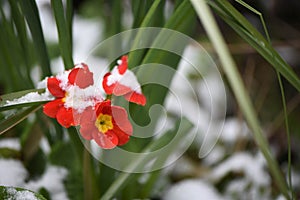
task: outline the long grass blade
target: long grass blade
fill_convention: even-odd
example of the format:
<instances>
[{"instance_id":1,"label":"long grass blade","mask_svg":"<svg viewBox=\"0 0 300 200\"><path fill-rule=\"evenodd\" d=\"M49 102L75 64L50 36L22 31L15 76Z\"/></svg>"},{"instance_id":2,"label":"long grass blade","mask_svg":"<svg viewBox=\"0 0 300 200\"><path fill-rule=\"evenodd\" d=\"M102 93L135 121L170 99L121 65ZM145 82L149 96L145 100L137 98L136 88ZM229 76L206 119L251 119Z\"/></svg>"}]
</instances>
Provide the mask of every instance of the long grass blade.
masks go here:
<instances>
[{"instance_id":1,"label":"long grass blade","mask_svg":"<svg viewBox=\"0 0 300 200\"><path fill-rule=\"evenodd\" d=\"M266 139L263 135L257 118L255 114L254 109L249 96L246 92L246 90L236 66L235 62L231 56L214 18L207 4L202 0L191 0L192 3L205 29L217 52L219 56L225 72L229 80L230 85L237 99L239 105L253 133L255 141L262 152L267 162L270 169L271 173L275 179L277 185L282 193L286 198L290 199L288 192L286 181L283 177L277 162L274 159L271 153L270 148Z\"/></svg>"},{"instance_id":2,"label":"long grass blade","mask_svg":"<svg viewBox=\"0 0 300 200\"><path fill-rule=\"evenodd\" d=\"M34 38L33 42L35 47L36 54L38 58L40 61L41 67L43 74L44 78L45 76L49 76L51 75L50 62L46 45L41 25L40 17L39 16L39 12L35 1L33 0L23 0L18 2L20 2L20 4L21 8L24 14L30 30L32 37L33 38Z\"/></svg>"},{"instance_id":3,"label":"long grass blade","mask_svg":"<svg viewBox=\"0 0 300 200\"><path fill-rule=\"evenodd\" d=\"M287 79L291 85L293 85L300 92L300 79L293 70L282 58L266 39L253 27L247 19L232 6L229 2L222 0L218 0L214 1L208 1L208 5L209 3L219 16L228 24L245 40L272 65L275 69L279 71L281 75Z\"/></svg>"},{"instance_id":4,"label":"long grass blade","mask_svg":"<svg viewBox=\"0 0 300 200\"><path fill-rule=\"evenodd\" d=\"M36 111L40 108L41 108L41 105L36 105L31 107L30 107L4 120L0 122L0 135L4 133L22 121L27 118L28 115Z\"/></svg>"},{"instance_id":5,"label":"long grass blade","mask_svg":"<svg viewBox=\"0 0 300 200\"><path fill-rule=\"evenodd\" d=\"M71 30L67 29L71 26L67 26L67 24L65 14L62 2L61 0L51 0L51 4L53 9L53 11L55 18L58 31L60 49L63 61L66 69L71 69L74 65L72 55L72 44L70 32ZM70 18L69 20L68 18L69 22L70 24Z\"/></svg>"}]
</instances>

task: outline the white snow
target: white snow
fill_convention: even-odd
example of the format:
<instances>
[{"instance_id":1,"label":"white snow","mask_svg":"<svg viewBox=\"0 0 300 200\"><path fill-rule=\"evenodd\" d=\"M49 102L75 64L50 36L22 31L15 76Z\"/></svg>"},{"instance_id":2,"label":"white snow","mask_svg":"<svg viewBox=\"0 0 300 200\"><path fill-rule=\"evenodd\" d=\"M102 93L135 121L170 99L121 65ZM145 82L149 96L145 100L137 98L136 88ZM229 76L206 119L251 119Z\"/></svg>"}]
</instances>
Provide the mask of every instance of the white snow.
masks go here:
<instances>
[{"instance_id":1,"label":"white snow","mask_svg":"<svg viewBox=\"0 0 300 200\"><path fill-rule=\"evenodd\" d=\"M53 200L68 200L67 195L64 189L63 181L67 174L67 170L61 167L49 166L46 171L40 179L35 181L29 181L28 183L25 181L28 176L28 173L21 162L17 160L11 159L0 159L0 185L5 186L10 186L23 188L31 190L36 192L42 187L46 188L49 192ZM27 192L21 193L19 194L27 195Z\"/></svg>"},{"instance_id":2,"label":"white snow","mask_svg":"<svg viewBox=\"0 0 300 200\"><path fill-rule=\"evenodd\" d=\"M90 106L95 106L95 104L104 100L104 99L100 90L100 89L95 86L90 86L86 88L82 89L77 86L70 86L66 89L67 95L65 101L65 107L68 108L72 107L73 109L77 110L77 112L81 113L85 110L84 109Z\"/></svg>"},{"instance_id":3,"label":"white snow","mask_svg":"<svg viewBox=\"0 0 300 200\"><path fill-rule=\"evenodd\" d=\"M111 74L108 78L107 85L111 85L118 82L120 84L128 87L134 91L141 94L142 93L139 82L138 81L135 75L132 71L127 69L125 73L124 74L120 74L116 65L111 72Z\"/></svg>"},{"instance_id":4,"label":"white snow","mask_svg":"<svg viewBox=\"0 0 300 200\"><path fill-rule=\"evenodd\" d=\"M166 192L163 197L164 200L197 200L201 199L214 200L221 200L223 199L214 188L213 186L206 182L199 180L185 180L171 186Z\"/></svg>"},{"instance_id":5,"label":"white snow","mask_svg":"<svg viewBox=\"0 0 300 200\"><path fill-rule=\"evenodd\" d=\"M232 155L226 160L213 169L213 170L209 176L211 178L214 180L218 180L220 179L230 172L243 172L247 180L258 186L267 186L269 185L271 180L269 175L265 170L265 161L261 154L259 152L255 157L248 153L242 152L240 153L236 153Z\"/></svg>"},{"instance_id":6,"label":"white snow","mask_svg":"<svg viewBox=\"0 0 300 200\"><path fill-rule=\"evenodd\" d=\"M220 139L221 139L225 142L229 143L233 143L242 138L250 138L249 130L245 122L240 120L236 118L229 118L231 119L226 119L223 129Z\"/></svg>"},{"instance_id":7,"label":"white snow","mask_svg":"<svg viewBox=\"0 0 300 200\"><path fill-rule=\"evenodd\" d=\"M51 195L51 199L56 200L67 200L68 198L66 193L64 189L63 181L67 175L67 170L61 167L49 166L48 166L47 170L39 180L33 181L28 182L25 187L30 190L37 191L42 187L46 188L49 192Z\"/></svg>"},{"instance_id":8,"label":"white snow","mask_svg":"<svg viewBox=\"0 0 300 200\"><path fill-rule=\"evenodd\" d=\"M21 187L24 185L26 177L28 176L28 174L22 163L20 161L12 159L1 159L0 157L0 185L7 186Z\"/></svg>"},{"instance_id":9,"label":"white snow","mask_svg":"<svg viewBox=\"0 0 300 200\"><path fill-rule=\"evenodd\" d=\"M8 198L7 200L35 200L38 198L36 198L34 193L30 191L17 191L16 189L12 188L8 188L7 187L6 192L9 195L13 195L13 196Z\"/></svg>"},{"instance_id":10,"label":"white snow","mask_svg":"<svg viewBox=\"0 0 300 200\"><path fill-rule=\"evenodd\" d=\"M15 99L11 101L7 100L5 106L15 105L18 104L34 102L45 101L49 101L55 99L47 92L39 94L38 92L31 92L19 98Z\"/></svg>"},{"instance_id":11,"label":"white snow","mask_svg":"<svg viewBox=\"0 0 300 200\"><path fill-rule=\"evenodd\" d=\"M8 148L16 150L20 150L21 148L21 146L18 138L4 138L0 140L0 148Z\"/></svg>"}]
</instances>

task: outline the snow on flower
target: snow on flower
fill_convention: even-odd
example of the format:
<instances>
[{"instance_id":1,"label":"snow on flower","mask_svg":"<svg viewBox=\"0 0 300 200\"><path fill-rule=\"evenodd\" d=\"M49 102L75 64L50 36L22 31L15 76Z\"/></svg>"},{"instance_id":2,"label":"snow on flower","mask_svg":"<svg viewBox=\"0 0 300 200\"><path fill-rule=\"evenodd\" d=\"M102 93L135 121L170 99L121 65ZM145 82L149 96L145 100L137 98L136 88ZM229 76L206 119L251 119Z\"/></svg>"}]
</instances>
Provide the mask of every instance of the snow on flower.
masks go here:
<instances>
[{"instance_id":1,"label":"snow on flower","mask_svg":"<svg viewBox=\"0 0 300 200\"><path fill-rule=\"evenodd\" d=\"M82 63L76 66L72 69L59 74L54 77L50 77L46 79L48 91L56 98L45 104L43 108L44 113L48 116L57 119L58 123L67 128L71 126L80 126L80 133L85 140L94 140L101 147L105 149L110 149L128 142L133 129L125 109L111 104L110 95L106 99L102 96L100 87L103 86L107 95L113 94L117 96L123 96L129 101L142 105L146 105L146 98L142 93L141 88L134 73L127 69L127 56L123 56L118 62L118 65L112 71L105 74L102 85L94 84L93 75L86 64Z\"/></svg>"},{"instance_id":2,"label":"snow on flower","mask_svg":"<svg viewBox=\"0 0 300 200\"><path fill-rule=\"evenodd\" d=\"M146 103L146 97L142 94L141 87L136 77L132 71L128 70L128 56L122 56L120 60L119 59L117 63L118 65L114 67L112 71L105 74L102 84L104 89L107 94L113 94L117 96L124 96L125 99L131 102L136 103L141 105L145 105Z\"/></svg>"},{"instance_id":3,"label":"snow on flower","mask_svg":"<svg viewBox=\"0 0 300 200\"><path fill-rule=\"evenodd\" d=\"M132 132L133 131L132 126L128 118L127 113L125 109L121 107L111 105L111 100L107 100L98 104L94 107L89 107L85 110L81 116L80 125L81 125L80 132L83 138L87 140L94 139L97 144L101 147L105 149L110 149L116 146L122 145L127 143Z\"/></svg>"},{"instance_id":4,"label":"snow on flower","mask_svg":"<svg viewBox=\"0 0 300 200\"><path fill-rule=\"evenodd\" d=\"M49 91L55 98L53 101L46 103L43 107L43 111L48 117L56 118L59 123L63 126L67 128L73 126L78 125L79 119L80 114L86 107L94 105L96 101L102 100L102 96L96 95L100 93L98 93L96 88L90 87L94 84L93 77L93 73L89 71L88 66L84 64L76 65L71 71L66 71L60 74L55 77L51 77L47 78L47 88Z\"/></svg>"}]
</instances>

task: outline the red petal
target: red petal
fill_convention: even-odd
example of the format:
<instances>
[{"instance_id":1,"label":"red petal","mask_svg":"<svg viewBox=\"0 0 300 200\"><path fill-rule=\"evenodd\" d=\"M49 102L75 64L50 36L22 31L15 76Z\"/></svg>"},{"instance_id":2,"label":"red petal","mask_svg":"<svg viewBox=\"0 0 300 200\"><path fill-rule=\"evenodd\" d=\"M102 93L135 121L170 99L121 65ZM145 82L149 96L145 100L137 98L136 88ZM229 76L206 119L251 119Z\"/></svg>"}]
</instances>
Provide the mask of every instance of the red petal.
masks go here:
<instances>
[{"instance_id":1,"label":"red petal","mask_svg":"<svg viewBox=\"0 0 300 200\"><path fill-rule=\"evenodd\" d=\"M101 147L105 149L111 149L118 145L118 138L113 132L109 131L104 134L100 132L93 132L93 138L97 144Z\"/></svg>"},{"instance_id":2,"label":"red petal","mask_svg":"<svg viewBox=\"0 0 300 200\"><path fill-rule=\"evenodd\" d=\"M65 91L63 91L59 85L61 81L59 80L55 77L51 77L47 79L47 87L51 94L56 97L59 98L63 98L65 95Z\"/></svg>"},{"instance_id":3,"label":"red petal","mask_svg":"<svg viewBox=\"0 0 300 200\"><path fill-rule=\"evenodd\" d=\"M128 56L122 56L121 59L122 63L118 66L118 70L121 75L125 73L128 67Z\"/></svg>"},{"instance_id":4,"label":"red petal","mask_svg":"<svg viewBox=\"0 0 300 200\"><path fill-rule=\"evenodd\" d=\"M146 97L142 94L136 92L132 92L132 93L125 94L124 97L127 100L134 103L139 104L144 106L146 103Z\"/></svg>"},{"instance_id":5,"label":"red petal","mask_svg":"<svg viewBox=\"0 0 300 200\"><path fill-rule=\"evenodd\" d=\"M115 83L110 85L107 84L108 80L108 77L112 74L108 72L108 73L105 74L102 82L102 85L106 94L110 94L108 95L112 94L115 86Z\"/></svg>"},{"instance_id":6,"label":"red petal","mask_svg":"<svg viewBox=\"0 0 300 200\"><path fill-rule=\"evenodd\" d=\"M95 122L96 118L95 114L95 110L92 109L92 107L89 107L85 109L85 111L81 114L80 121L80 126L81 124L80 132L83 138L88 139L86 140L90 140L94 137L92 137L92 132L94 131L98 131L96 127L95 126Z\"/></svg>"},{"instance_id":7,"label":"red petal","mask_svg":"<svg viewBox=\"0 0 300 200\"><path fill-rule=\"evenodd\" d=\"M69 108L68 109L64 107L61 107L58 111L56 117L57 120L59 124L61 124L63 127L68 128L71 126L74 126L75 124L73 116L73 109Z\"/></svg>"},{"instance_id":8,"label":"red petal","mask_svg":"<svg viewBox=\"0 0 300 200\"><path fill-rule=\"evenodd\" d=\"M109 100L105 100L107 101L104 101L100 103L99 103L95 106L96 108L96 113L97 117L100 113L104 114L108 114L111 115L111 101Z\"/></svg>"},{"instance_id":9,"label":"red petal","mask_svg":"<svg viewBox=\"0 0 300 200\"><path fill-rule=\"evenodd\" d=\"M117 106L111 106L113 120L114 126L119 128L119 130L129 135L131 135L133 131L132 125L131 124L129 120L128 121L128 116L126 110L124 108ZM112 129L114 130L116 128Z\"/></svg>"},{"instance_id":10,"label":"red petal","mask_svg":"<svg viewBox=\"0 0 300 200\"><path fill-rule=\"evenodd\" d=\"M113 132L117 135L118 139L118 145L122 145L126 144L129 140L130 139L130 135L127 134L122 131L117 127L113 129Z\"/></svg>"},{"instance_id":11,"label":"red petal","mask_svg":"<svg viewBox=\"0 0 300 200\"><path fill-rule=\"evenodd\" d=\"M82 63L82 65L85 67L81 68L78 67L73 69L72 70L69 75L68 78L70 84L80 86L78 87L82 88L82 89L94 84L93 75L93 73L91 72L86 64Z\"/></svg>"},{"instance_id":12,"label":"red petal","mask_svg":"<svg viewBox=\"0 0 300 200\"><path fill-rule=\"evenodd\" d=\"M124 85L120 84L117 82L115 85L115 86L112 93L117 96L121 96L126 94L132 91L132 90L131 88Z\"/></svg>"},{"instance_id":13,"label":"red petal","mask_svg":"<svg viewBox=\"0 0 300 200\"><path fill-rule=\"evenodd\" d=\"M52 118L56 118L57 113L59 109L63 106L64 102L63 104L62 99L58 99L54 100L45 104L43 107L43 110L44 114Z\"/></svg>"},{"instance_id":14,"label":"red petal","mask_svg":"<svg viewBox=\"0 0 300 200\"><path fill-rule=\"evenodd\" d=\"M80 129L80 133L83 138L87 140L89 140L93 139L92 134L94 131L97 131L97 129L95 129L95 124L94 126L84 125L85 126L81 126Z\"/></svg>"}]
</instances>

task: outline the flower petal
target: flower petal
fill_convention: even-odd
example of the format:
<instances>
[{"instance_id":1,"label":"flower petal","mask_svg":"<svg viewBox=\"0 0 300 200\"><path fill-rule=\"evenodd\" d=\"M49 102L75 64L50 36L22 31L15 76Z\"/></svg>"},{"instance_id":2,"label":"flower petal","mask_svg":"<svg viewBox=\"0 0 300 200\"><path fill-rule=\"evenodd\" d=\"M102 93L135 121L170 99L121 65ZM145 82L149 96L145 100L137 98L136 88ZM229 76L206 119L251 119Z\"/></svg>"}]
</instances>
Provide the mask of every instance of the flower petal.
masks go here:
<instances>
[{"instance_id":1,"label":"flower petal","mask_svg":"<svg viewBox=\"0 0 300 200\"><path fill-rule=\"evenodd\" d=\"M112 132L108 132L104 134L100 132L93 132L93 138L97 144L101 147L105 149L111 149L118 145L118 137Z\"/></svg>"},{"instance_id":2,"label":"flower petal","mask_svg":"<svg viewBox=\"0 0 300 200\"><path fill-rule=\"evenodd\" d=\"M84 67L77 67L73 69L72 70L69 75L68 77L69 83L73 85L77 85L79 87L83 89L89 86L94 84L93 75L93 73L91 72L86 64L82 63L81 65Z\"/></svg>"},{"instance_id":3,"label":"flower petal","mask_svg":"<svg viewBox=\"0 0 300 200\"><path fill-rule=\"evenodd\" d=\"M103 78L102 85L105 92L105 93L110 95L111 94L112 94L115 87L115 83L114 83L110 85L108 85L108 77L112 74L109 72L105 74Z\"/></svg>"},{"instance_id":4,"label":"flower petal","mask_svg":"<svg viewBox=\"0 0 300 200\"><path fill-rule=\"evenodd\" d=\"M59 80L55 77L51 77L47 79L47 87L51 94L56 97L59 98L63 98L65 95L65 91L61 89L60 84L61 81Z\"/></svg>"},{"instance_id":5,"label":"flower petal","mask_svg":"<svg viewBox=\"0 0 300 200\"><path fill-rule=\"evenodd\" d=\"M120 128L116 126L112 131L114 132L114 133L118 138L118 146L126 144L129 140L130 139L130 135L127 134L120 129L118 129Z\"/></svg>"},{"instance_id":6,"label":"flower petal","mask_svg":"<svg viewBox=\"0 0 300 200\"><path fill-rule=\"evenodd\" d=\"M114 131L115 127L118 127L120 131L124 132L126 134L131 135L133 131L133 129L131 124L129 120L128 121L128 116L126 110L124 108L117 106L111 106L111 111L113 119L114 129L113 129Z\"/></svg>"},{"instance_id":7,"label":"flower petal","mask_svg":"<svg viewBox=\"0 0 300 200\"><path fill-rule=\"evenodd\" d=\"M88 139L86 140L90 140L94 137L92 137L92 132L97 131L97 128L95 126L95 122L96 118L95 111L92 107L89 107L84 110L85 111L81 114L80 119L80 132L83 138Z\"/></svg>"},{"instance_id":8,"label":"flower petal","mask_svg":"<svg viewBox=\"0 0 300 200\"><path fill-rule=\"evenodd\" d=\"M122 56L120 62L121 60L121 64L118 65L118 70L121 75L125 73L128 67L128 56Z\"/></svg>"},{"instance_id":9,"label":"flower petal","mask_svg":"<svg viewBox=\"0 0 300 200\"><path fill-rule=\"evenodd\" d=\"M92 133L96 131L97 131L97 128L96 130L94 125L94 127L90 125L84 124L86 125L82 125L80 128L80 133L81 135L84 139L89 140L93 139Z\"/></svg>"},{"instance_id":10,"label":"flower petal","mask_svg":"<svg viewBox=\"0 0 300 200\"><path fill-rule=\"evenodd\" d=\"M112 93L117 96L121 96L126 94L132 91L131 88L121 84L117 82L115 85L115 86Z\"/></svg>"},{"instance_id":11,"label":"flower petal","mask_svg":"<svg viewBox=\"0 0 300 200\"><path fill-rule=\"evenodd\" d=\"M143 107L146 103L146 97L142 94L135 92L130 92L132 93L128 93L124 95L124 97L127 101L142 105Z\"/></svg>"},{"instance_id":12,"label":"flower petal","mask_svg":"<svg viewBox=\"0 0 300 200\"><path fill-rule=\"evenodd\" d=\"M56 118L59 124L61 124L63 127L68 128L71 126L74 126L75 124L73 116L73 109L71 108L65 108L64 106L60 108L57 113Z\"/></svg>"},{"instance_id":13,"label":"flower petal","mask_svg":"<svg viewBox=\"0 0 300 200\"><path fill-rule=\"evenodd\" d=\"M102 114L106 114L111 115L111 102L110 100L106 100L106 101L101 102L96 105L95 108L96 112L96 116L99 116L102 112Z\"/></svg>"},{"instance_id":14,"label":"flower petal","mask_svg":"<svg viewBox=\"0 0 300 200\"><path fill-rule=\"evenodd\" d=\"M63 106L64 102L63 104L62 99L58 99L51 101L47 103L43 106L43 110L44 114L45 114L50 117L52 118L56 118L57 113L59 109Z\"/></svg>"}]
</instances>

